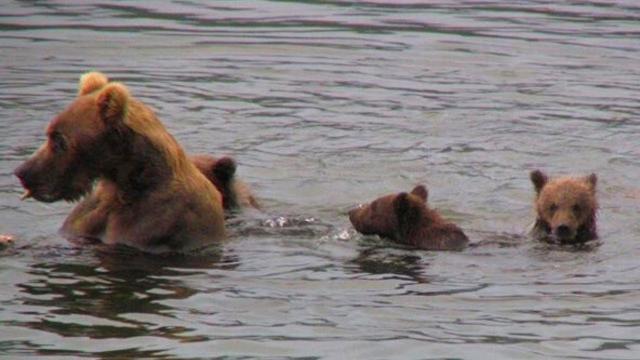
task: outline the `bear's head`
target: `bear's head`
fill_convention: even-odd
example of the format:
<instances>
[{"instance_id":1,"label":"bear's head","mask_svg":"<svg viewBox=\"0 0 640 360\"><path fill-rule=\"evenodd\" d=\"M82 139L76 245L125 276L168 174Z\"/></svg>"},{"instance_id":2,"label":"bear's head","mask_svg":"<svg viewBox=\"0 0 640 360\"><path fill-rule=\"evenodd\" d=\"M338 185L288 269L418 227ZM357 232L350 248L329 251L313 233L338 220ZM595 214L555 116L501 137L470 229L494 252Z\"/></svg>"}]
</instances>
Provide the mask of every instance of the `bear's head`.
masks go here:
<instances>
[{"instance_id":1,"label":"bear's head","mask_svg":"<svg viewBox=\"0 0 640 360\"><path fill-rule=\"evenodd\" d=\"M93 72L81 76L77 98L63 111L51 120L46 130L46 140L34 154L14 171L26 190L23 198L31 196L37 200L47 202L62 200L72 201L77 199L91 190L93 182L103 169L98 166L107 162L112 153L116 152L121 145L117 135L123 128L122 124L130 97L128 90L120 83L109 83L107 77L100 73Z\"/></svg>"},{"instance_id":2,"label":"bear's head","mask_svg":"<svg viewBox=\"0 0 640 360\"><path fill-rule=\"evenodd\" d=\"M359 232L366 235L378 235L401 241L406 238L413 224L418 224L426 211L426 204L428 196L428 190L422 185L418 185L409 193L404 192L381 197L368 204L364 204L357 208L350 211L349 216L351 222L355 229Z\"/></svg>"},{"instance_id":3,"label":"bear's head","mask_svg":"<svg viewBox=\"0 0 640 360\"><path fill-rule=\"evenodd\" d=\"M194 155L189 157L193 163L217 189L222 194L223 200L223 208L228 209L234 206L234 193L233 184L237 166L235 161L233 158L225 156L226 157L217 158L207 155Z\"/></svg>"},{"instance_id":4,"label":"bear's head","mask_svg":"<svg viewBox=\"0 0 640 360\"><path fill-rule=\"evenodd\" d=\"M596 196L597 175L592 174L582 178L564 177L550 180L548 176L539 170L531 171L530 177L536 191L535 208L537 215L536 228L552 240L557 240L562 243L578 243L596 238L596 213L598 206Z\"/></svg>"}]
</instances>

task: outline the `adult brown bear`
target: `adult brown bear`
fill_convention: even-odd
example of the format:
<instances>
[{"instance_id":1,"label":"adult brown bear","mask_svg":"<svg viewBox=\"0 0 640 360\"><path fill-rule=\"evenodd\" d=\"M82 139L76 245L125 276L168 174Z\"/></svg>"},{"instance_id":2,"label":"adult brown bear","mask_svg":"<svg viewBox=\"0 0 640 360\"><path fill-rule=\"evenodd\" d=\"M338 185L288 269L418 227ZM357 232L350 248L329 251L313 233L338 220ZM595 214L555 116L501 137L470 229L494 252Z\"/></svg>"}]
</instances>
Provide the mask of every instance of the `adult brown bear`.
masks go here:
<instances>
[{"instance_id":1,"label":"adult brown bear","mask_svg":"<svg viewBox=\"0 0 640 360\"><path fill-rule=\"evenodd\" d=\"M125 244L150 252L186 251L219 241L225 237L224 216L220 193L188 158L180 145L167 131L150 108L132 96L124 85L109 81L102 73L93 72L81 76L77 98L49 124L46 131L47 139L35 154L16 169L15 173L26 189L25 196L44 202L80 200L63 224L61 231L66 237L97 239L107 244Z\"/></svg>"}]
</instances>

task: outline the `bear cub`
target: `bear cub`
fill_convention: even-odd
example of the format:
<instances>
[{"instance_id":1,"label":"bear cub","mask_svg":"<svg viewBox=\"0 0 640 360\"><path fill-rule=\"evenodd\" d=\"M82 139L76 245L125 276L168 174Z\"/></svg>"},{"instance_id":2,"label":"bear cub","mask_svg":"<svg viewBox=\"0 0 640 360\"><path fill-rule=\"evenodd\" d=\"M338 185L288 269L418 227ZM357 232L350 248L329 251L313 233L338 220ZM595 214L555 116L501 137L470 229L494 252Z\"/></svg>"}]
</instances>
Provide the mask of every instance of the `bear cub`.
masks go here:
<instances>
[{"instance_id":1,"label":"bear cub","mask_svg":"<svg viewBox=\"0 0 640 360\"><path fill-rule=\"evenodd\" d=\"M551 179L540 170L530 172L530 178L534 186L536 193L534 205L537 217L531 233L535 238L546 241L567 244L583 243L597 238L596 225L596 214L598 206L596 195L597 176L593 174L581 178L571 177L563 177Z\"/></svg>"},{"instance_id":2,"label":"bear cub","mask_svg":"<svg viewBox=\"0 0 640 360\"><path fill-rule=\"evenodd\" d=\"M396 242L425 250L461 250L468 244L469 240L462 230L454 224L445 220L434 210L427 206L428 191L424 185L418 185L409 193L404 192L384 196L350 211L349 216L351 223L358 232L367 235L377 235L388 238Z\"/></svg>"},{"instance_id":3,"label":"bear cub","mask_svg":"<svg viewBox=\"0 0 640 360\"><path fill-rule=\"evenodd\" d=\"M233 158L226 156L218 158L208 155L200 155L193 155L189 157L192 162L206 177L216 188L222 194L222 203L223 207L226 212L247 208L261 209L249 186L235 177L237 166Z\"/></svg>"}]
</instances>

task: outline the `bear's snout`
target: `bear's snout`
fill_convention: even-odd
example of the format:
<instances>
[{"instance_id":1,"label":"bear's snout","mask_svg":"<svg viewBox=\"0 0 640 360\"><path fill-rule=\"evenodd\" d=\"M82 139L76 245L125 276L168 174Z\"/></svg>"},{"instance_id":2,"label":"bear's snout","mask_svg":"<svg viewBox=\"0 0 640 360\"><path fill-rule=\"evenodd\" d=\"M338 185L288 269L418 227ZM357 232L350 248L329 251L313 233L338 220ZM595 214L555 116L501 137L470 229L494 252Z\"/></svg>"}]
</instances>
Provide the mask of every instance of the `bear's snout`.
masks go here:
<instances>
[{"instance_id":1,"label":"bear's snout","mask_svg":"<svg viewBox=\"0 0 640 360\"><path fill-rule=\"evenodd\" d=\"M39 198L38 190L41 186L39 183L38 177L34 169L33 165L32 160L27 160L14 170L14 174L19 180L21 184L25 191L21 197L21 201L31 197L35 197Z\"/></svg>"},{"instance_id":2,"label":"bear's snout","mask_svg":"<svg viewBox=\"0 0 640 360\"><path fill-rule=\"evenodd\" d=\"M58 196L58 192L55 192L52 186L55 179L55 175L48 172L41 165L43 164L37 158L33 157L26 161L14 170L14 174L20 181L25 191L21 198L23 200L32 197L36 200L44 202L52 202L57 200Z\"/></svg>"},{"instance_id":3,"label":"bear's snout","mask_svg":"<svg viewBox=\"0 0 640 360\"><path fill-rule=\"evenodd\" d=\"M34 184L34 174L30 165L29 161L26 161L14 170L14 174L20 181L23 187L28 190L32 188Z\"/></svg>"},{"instance_id":4,"label":"bear's snout","mask_svg":"<svg viewBox=\"0 0 640 360\"><path fill-rule=\"evenodd\" d=\"M366 206L366 204L359 204L358 206L348 211L348 213L350 221L356 230L360 231L360 229L362 225L363 220L365 220L362 213Z\"/></svg>"},{"instance_id":5,"label":"bear's snout","mask_svg":"<svg viewBox=\"0 0 640 360\"><path fill-rule=\"evenodd\" d=\"M554 233L558 238L563 239L568 239L573 237L573 232L570 226L569 226L565 224L560 224L562 225L557 226L554 232Z\"/></svg>"},{"instance_id":6,"label":"bear's snout","mask_svg":"<svg viewBox=\"0 0 640 360\"><path fill-rule=\"evenodd\" d=\"M348 211L349 218L353 221L355 218L359 216L360 212L362 212L364 208L365 209L367 205L365 204L358 204L356 207Z\"/></svg>"},{"instance_id":7,"label":"bear's snout","mask_svg":"<svg viewBox=\"0 0 640 360\"><path fill-rule=\"evenodd\" d=\"M350 210L349 209L348 213L350 220L353 221L359 209L360 208L355 208Z\"/></svg>"}]
</instances>

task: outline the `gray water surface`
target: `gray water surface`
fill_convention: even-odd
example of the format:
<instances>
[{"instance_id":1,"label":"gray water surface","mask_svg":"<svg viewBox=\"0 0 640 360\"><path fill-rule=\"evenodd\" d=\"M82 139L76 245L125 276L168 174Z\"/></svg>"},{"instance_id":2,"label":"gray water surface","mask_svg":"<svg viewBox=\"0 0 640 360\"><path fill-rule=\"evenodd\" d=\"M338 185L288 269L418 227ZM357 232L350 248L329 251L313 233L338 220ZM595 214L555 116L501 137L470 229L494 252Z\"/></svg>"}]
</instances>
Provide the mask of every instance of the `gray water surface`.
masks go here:
<instances>
[{"instance_id":1,"label":"gray water surface","mask_svg":"<svg viewBox=\"0 0 640 360\"><path fill-rule=\"evenodd\" d=\"M10 358L235 358L418 359L432 358L499 359L640 359L640 182L640 3L630 0L613 2L494 1L322 1L7 1L0 9L0 234L14 234L17 245L0 252L0 356ZM253 187L265 206L264 214L245 214L230 221L231 238L220 250L199 256L168 258L74 246L56 233L73 204L20 202L21 187L11 171L43 142L46 123L73 100L81 73L98 69L128 86L133 94L155 109L164 123L190 153L232 154L239 163L238 173ZM428 184L431 204L459 224L478 246L457 253L414 251L354 233L345 214L351 207L384 194L411 189L417 182ZM523 235L532 220L533 191L527 174L538 167L552 174L599 174L599 242L582 249L542 246Z\"/></svg>"}]
</instances>

